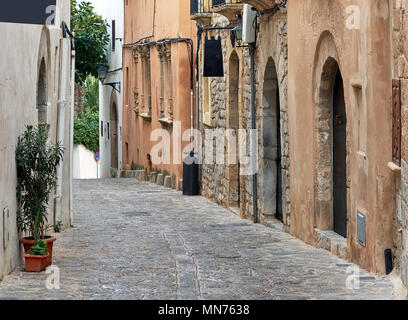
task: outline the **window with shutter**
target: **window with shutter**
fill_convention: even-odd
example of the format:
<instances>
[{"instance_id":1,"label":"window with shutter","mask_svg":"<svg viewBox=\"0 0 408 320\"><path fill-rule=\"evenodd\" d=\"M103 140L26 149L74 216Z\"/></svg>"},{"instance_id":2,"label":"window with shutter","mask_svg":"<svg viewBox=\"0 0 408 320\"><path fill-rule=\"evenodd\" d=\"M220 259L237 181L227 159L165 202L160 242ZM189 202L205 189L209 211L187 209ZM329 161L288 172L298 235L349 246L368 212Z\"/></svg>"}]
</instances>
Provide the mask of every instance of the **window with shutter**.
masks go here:
<instances>
[{"instance_id":1,"label":"window with shutter","mask_svg":"<svg viewBox=\"0 0 408 320\"><path fill-rule=\"evenodd\" d=\"M392 158L393 162L399 166L401 165L401 124L402 126L401 119L401 81L398 79L394 79L392 82L392 145Z\"/></svg>"}]
</instances>

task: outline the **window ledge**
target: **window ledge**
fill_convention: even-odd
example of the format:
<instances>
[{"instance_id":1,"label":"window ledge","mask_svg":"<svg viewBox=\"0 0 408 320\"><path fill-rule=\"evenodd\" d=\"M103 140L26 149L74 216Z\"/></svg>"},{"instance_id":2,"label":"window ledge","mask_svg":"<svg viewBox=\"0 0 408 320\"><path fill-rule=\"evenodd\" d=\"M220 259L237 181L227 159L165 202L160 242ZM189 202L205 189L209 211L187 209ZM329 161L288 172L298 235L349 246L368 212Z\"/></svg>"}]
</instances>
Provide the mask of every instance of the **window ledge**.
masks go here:
<instances>
[{"instance_id":1,"label":"window ledge","mask_svg":"<svg viewBox=\"0 0 408 320\"><path fill-rule=\"evenodd\" d=\"M394 162L390 162L387 164L390 169L393 173L397 175L401 175L401 167L394 163Z\"/></svg>"},{"instance_id":2,"label":"window ledge","mask_svg":"<svg viewBox=\"0 0 408 320\"><path fill-rule=\"evenodd\" d=\"M167 118L159 118L158 121L165 124L173 124L173 120L169 118L165 117Z\"/></svg>"},{"instance_id":3,"label":"window ledge","mask_svg":"<svg viewBox=\"0 0 408 320\"><path fill-rule=\"evenodd\" d=\"M151 115L149 113L145 112L141 113L140 112L140 116L147 120L151 120Z\"/></svg>"}]
</instances>

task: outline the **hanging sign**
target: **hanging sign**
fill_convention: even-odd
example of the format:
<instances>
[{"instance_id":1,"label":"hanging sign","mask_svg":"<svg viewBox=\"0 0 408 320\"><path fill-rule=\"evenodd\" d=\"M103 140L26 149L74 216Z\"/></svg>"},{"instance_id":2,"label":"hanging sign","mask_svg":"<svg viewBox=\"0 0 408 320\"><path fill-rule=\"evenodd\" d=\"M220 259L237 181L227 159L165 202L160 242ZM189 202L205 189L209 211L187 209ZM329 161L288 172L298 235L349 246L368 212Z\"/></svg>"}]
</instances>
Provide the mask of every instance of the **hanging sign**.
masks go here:
<instances>
[{"instance_id":1,"label":"hanging sign","mask_svg":"<svg viewBox=\"0 0 408 320\"><path fill-rule=\"evenodd\" d=\"M210 40L206 38L205 42L204 61L204 72L203 77L224 77L223 62L223 56L222 49L221 38L215 39L213 36Z\"/></svg>"},{"instance_id":2,"label":"hanging sign","mask_svg":"<svg viewBox=\"0 0 408 320\"><path fill-rule=\"evenodd\" d=\"M48 25L55 25L56 7L56 0L13 0L11 1L2 1L0 13L0 22L15 23L27 24Z\"/></svg>"}]
</instances>

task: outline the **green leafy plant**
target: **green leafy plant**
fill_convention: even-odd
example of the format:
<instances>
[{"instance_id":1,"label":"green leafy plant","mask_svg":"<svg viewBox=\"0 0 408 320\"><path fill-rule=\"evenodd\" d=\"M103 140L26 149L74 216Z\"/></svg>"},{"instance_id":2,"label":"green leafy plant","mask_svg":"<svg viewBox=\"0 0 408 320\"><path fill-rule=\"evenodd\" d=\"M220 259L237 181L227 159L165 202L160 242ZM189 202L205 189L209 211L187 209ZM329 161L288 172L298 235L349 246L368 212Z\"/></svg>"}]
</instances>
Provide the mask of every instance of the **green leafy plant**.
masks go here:
<instances>
[{"instance_id":1,"label":"green leafy plant","mask_svg":"<svg viewBox=\"0 0 408 320\"><path fill-rule=\"evenodd\" d=\"M76 118L74 121L74 143L84 145L88 149L94 152L99 151L99 113L88 110L83 114L82 118Z\"/></svg>"},{"instance_id":2,"label":"green leafy plant","mask_svg":"<svg viewBox=\"0 0 408 320\"><path fill-rule=\"evenodd\" d=\"M55 230L53 231L57 233L61 232L62 227L63 225L62 221L58 221L54 224L50 226Z\"/></svg>"},{"instance_id":3,"label":"green leafy plant","mask_svg":"<svg viewBox=\"0 0 408 320\"><path fill-rule=\"evenodd\" d=\"M16 193L19 206L17 213L17 226L19 231L29 234L35 241L36 246L39 240L44 238L47 227L47 209L49 202L49 196L55 189L57 182L57 169L63 158L64 149L60 143L52 144L48 144L48 133L45 125L35 126L27 126L25 132L18 139L16 150L17 184Z\"/></svg>"},{"instance_id":4,"label":"green leafy plant","mask_svg":"<svg viewBox=\"0 0 408 320\"><path fill-rule=\"evenodd\" d=\"M48 253L47 249L47 245L45 241L43 240L39 240L37 244L33 245L30 250L27 251L27 254L31 255L35 255L46 256Z\"/></svg>"},{"instance_id":5,"label":"green leafy plant","mask_svg":"<svg viewBox=\"0 0 408 320\"><path fill-rule=\"evenodd\" d=\"M132 171L137 170L136 167L136 165L132 159L131 168Z\"/></svg>"},{"instance_id":6,"label":"green leafy plant","mask_svg":"<svg viewBox=\"0 0 408 320\"><path fill-rule=\"evenodd\" d=\"M98 112L99 110L99 83L98 79L92 76L88 76L84 84L84 109L87 113L88 111L92 112Z\"/></svg>"},{"instance_id":7,"label":"green leafy plant","mask_svg":"<svg viewBox=\"0 0 408 320\"><path fill-rule=\"evenodd\" d=\"M108 26L109 26L106 20L96 13L94 8L89 2L83 1L71 0L71 29L75 34L76 62L76 68L75 81L80 84L83 84L88 75L96 77L98 76L97 72L99 67L102 65L107 65L107 57L105 49L109 42Z\"/></svg>"}]
</instances>

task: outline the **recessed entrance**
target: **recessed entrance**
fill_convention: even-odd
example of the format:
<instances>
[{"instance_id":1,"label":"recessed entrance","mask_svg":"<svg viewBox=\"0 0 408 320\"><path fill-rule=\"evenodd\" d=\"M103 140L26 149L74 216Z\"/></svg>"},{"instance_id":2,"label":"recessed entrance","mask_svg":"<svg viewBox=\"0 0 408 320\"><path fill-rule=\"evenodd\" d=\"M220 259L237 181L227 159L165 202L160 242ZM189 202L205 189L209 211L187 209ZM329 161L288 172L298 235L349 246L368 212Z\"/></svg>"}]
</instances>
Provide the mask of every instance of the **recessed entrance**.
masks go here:
<instances>
[{"instance_id":1,"label":"recessed entrance","mask_svg":"<svg viewBox=\"0 0 408 320\"><path fill-rule=\"evenodd\" d=\"M38 120L38 124L43 125L47 124L47 74L45 61L44 57L41 61L39 70L37 88L37 106Z\"/></svg>"},{"instance_id":2,"label":"recessed entrance","mask_svg":"<svg viewBox=\"0 0 408 320\"><path fill-rule=\"evenodd\" d=\"M346 164L347 149L346 146L346 127L347 123L345 106L343 80L339 69L336 75L333 96L333 175L333 193L334 231L344 237L347 237L347 207Z\"/></svg>"},{"instance_id":3,"label":"recessed entrance","mask_svg":"<svg viewBox=\"0 0 408 320\"><path fill-rule=\"evenodd\" d=\"M240 65L238 56L235 51L231 55L229 62L229 88L228 111L228 129L232 129L235 135L237 141L238 141L239 119L239 73ZM227 154L233 154L235 158L233 162L228 164L227 168L228 186L229 193L228 198L228 203L230 207L240 207L240 176L239 155L238 148L234 147L233 151L230 147Z\"/></svg>"},{"instance_id":4,"label":"recessed entrance","mask_svg":"<svg viewBox=\"0 0 408 320\"><path fill-rule=\"evenodd\" d=\"M269 58L265 71L264 78L262 102L263 111L262 118L262 144L263 148L262 163L262 191L263 211L265 217L275 217L283 222L282 195L282 177L281 146L280 113L280 102L279 89L276 68L273 58Z\"/></svg>"},{"instance_id":5,"label":"recessed entrance","mask_svg":"<svg viewBox=\"0 0 408 320\"><path fill-rule=\"evenodd\" d=\"M118 119L117 106L116 102L112 102L114 103L111 103L110 114L110 119L111 141L111 168L116 169L118 169Z\"/></svg>"},{"instance_id":6,"label":"recessed entrance","mask_svg":"<svg viewBox=\"0 0 408 320\"><path fill-rule=\"evenodd\" d=\"M343 80L339 66L336 60L330 57L326 61L323 67L317 101L316 108L317 139L316 186L316 227L321 230L332 230L343 237L347 237L347 120Z\"/></svg>"}]
</instances>

